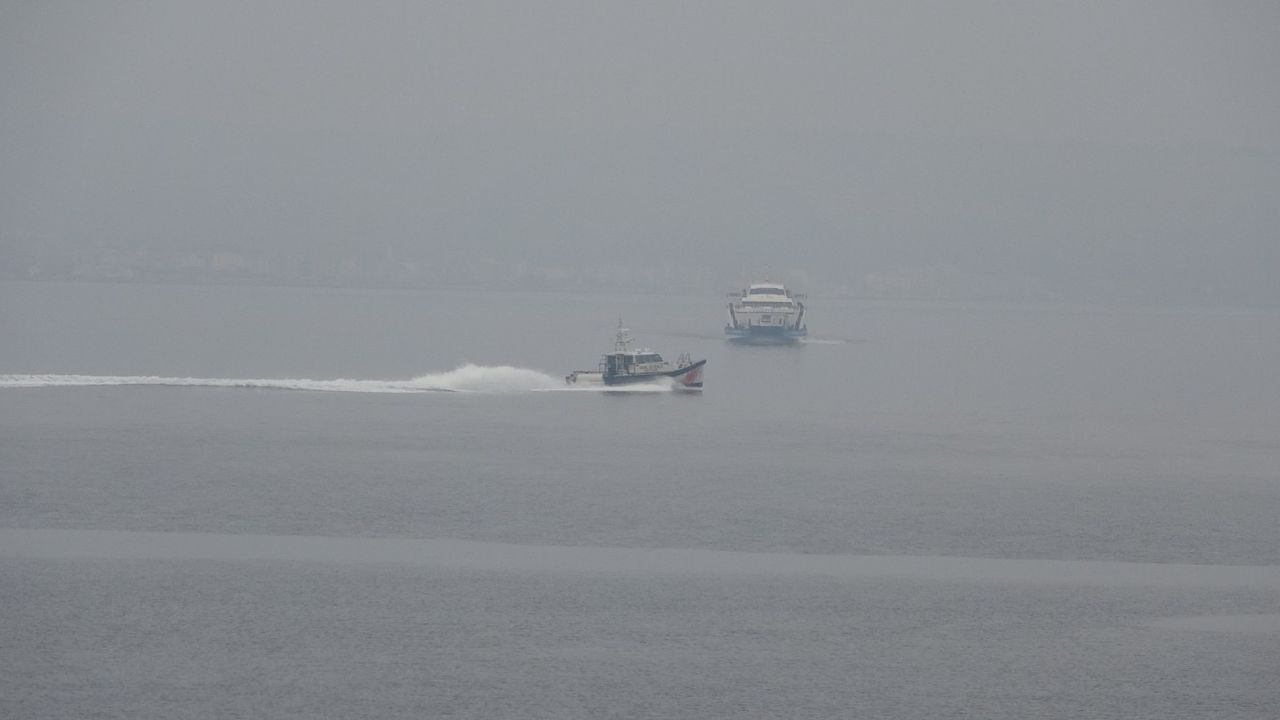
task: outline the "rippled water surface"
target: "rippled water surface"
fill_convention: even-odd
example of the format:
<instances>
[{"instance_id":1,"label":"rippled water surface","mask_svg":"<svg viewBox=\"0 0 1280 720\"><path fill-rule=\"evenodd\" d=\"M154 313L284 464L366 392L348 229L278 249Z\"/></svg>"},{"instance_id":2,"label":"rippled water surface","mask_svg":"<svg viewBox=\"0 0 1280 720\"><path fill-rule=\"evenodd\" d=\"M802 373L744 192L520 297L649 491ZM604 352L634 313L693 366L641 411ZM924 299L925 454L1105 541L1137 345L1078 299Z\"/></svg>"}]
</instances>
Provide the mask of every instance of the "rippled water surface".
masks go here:
<instances>
[{"instance_id":1,"label":"rippled water surface","mask_svg":"<svg viewBox=\"0 0 1280 720\"><path fill-rule=\"evenodd\" d=\"M1280 316L1274 312L902 304L811 298L811 344L788 348L733 347L722 341L719 297L670 297L0 283L0 710L4 717L958 717L1273 718L1280 714L1280 635L1280 379ZM619 316L652 348L708 358L705 392L561 392L560 378L608 349Z\"/></svg>"}]
</instances>

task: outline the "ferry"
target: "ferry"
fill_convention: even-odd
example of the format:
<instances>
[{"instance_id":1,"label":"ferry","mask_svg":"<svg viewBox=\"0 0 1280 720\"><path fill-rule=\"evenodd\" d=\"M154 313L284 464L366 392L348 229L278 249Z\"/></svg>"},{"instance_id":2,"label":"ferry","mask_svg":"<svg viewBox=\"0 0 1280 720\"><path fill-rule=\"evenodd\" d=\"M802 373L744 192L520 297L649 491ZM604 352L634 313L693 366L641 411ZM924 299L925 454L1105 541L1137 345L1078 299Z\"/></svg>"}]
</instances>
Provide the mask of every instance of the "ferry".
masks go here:
<instances>
[{"instance_id":1,"label":"ferry","mask_svg":"<svg viewBox=\"0 0 1280 720\"><path fill-rule=\"evenodd\" d=\"M728 305L729 322L725 327L725 334L732 341L752 343L791 343L806 337L804 296L792 293L779 283L762 282L753 284L739 293L729 295L733 299Z\"/></svg>"},{"instance_id":2,"label":"ferry","mask_svg":"<svg viewBox=\"0 0 1280 720\"><path fill-rule=\"evenodd\" d=\"M603 355L596 371L574 371L565 377L566 384L570 385L595 383L610 386L667 381L673 382L676 389L700 390L703 386L703 370L706 360L693 361L688 353L681 354L675 363L664 360L660 354L647 348L637 348L628 330L619 320L613 352Z\"/></svg>"}]
</instances>

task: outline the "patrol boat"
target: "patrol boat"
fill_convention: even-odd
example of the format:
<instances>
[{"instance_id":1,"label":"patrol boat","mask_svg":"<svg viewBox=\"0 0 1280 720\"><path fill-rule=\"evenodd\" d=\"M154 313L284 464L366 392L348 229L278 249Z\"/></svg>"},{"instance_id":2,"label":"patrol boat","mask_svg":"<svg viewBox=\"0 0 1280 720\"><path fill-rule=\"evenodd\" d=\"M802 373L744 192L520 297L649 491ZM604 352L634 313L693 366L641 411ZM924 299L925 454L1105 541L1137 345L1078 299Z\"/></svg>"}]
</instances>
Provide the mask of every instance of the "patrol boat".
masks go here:
<instances>
[{"instance_id":1,"label":"patrol boat","mask_svg":"<svg viewBox=\"0 0 1280 720\"><path fill-rule=\"evenodd\" d=\"M619 320L613 352L603 355L596 371L579 370L571 372L565 379L567 385L599 383L612 386L663 381L669 378L677 389L699 390L703 387L702 374L706 359L693 361L688 353L681 354L675 363L665 361L659 353L646 348L636 348L628 330Z\"/></svg>"},{"instance_id":2,"label":"patrol boat","mask_svg":"<svg viewBox=\"0 0 1280 720\"><path fill-rule=\"evenodd\" d=\"M725 327L725 333L729 340L752 343L791 343L807 336L807 327L804 323L805 307L802 301L805 296L792 293L779 283L762 282L750 285L739 294L730 294L733 301L728 304L729 323Z\"/></svg>"}]
</instances>

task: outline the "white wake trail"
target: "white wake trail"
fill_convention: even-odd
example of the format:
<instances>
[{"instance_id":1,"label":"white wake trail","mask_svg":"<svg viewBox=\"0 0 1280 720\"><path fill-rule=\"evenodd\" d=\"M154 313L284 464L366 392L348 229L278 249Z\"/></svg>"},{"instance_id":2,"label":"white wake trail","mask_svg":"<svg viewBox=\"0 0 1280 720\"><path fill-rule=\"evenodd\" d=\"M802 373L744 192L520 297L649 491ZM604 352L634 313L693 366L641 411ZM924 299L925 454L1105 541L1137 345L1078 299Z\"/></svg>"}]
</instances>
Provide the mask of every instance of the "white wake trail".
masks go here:
<instances>
[{"instance_id":1,"label":"white wake trail","mask_svg":"<svg viewBox=\"0 0 1280 720\"><path fill-rule=\"evenodd\" d=\"M701 391L701 388L688 388L681 385L673 379L668 377L658 377L648 382L628 384L608 385L599 380L598 376L594 376L593 380L580 379L575 384L558 383L553 387L534 388L539 392L576 392L622 394L626 393L641 394Z\"/></svg>"},{"instance_id":2,"label":"white wake trail","mask_svg":"<svg viewBox=\"0 0 1280 720\"><path fill-rule=\"evenodd\" d=\"M302 378L213 378L146 376L104 376L69 374L14 374L0 375L0 389L67 387L147 386L267 389L331 392L380 393L464 392L477 393L515 393L561 386L563 381L536 370L506 366L483 366L467 364L450 371L429 374L406 380L341 379L321 380Z\"/></svg>"},{"instance_id":3,"label":"white wake trail","mask_svg":"<svg viewBox=\"0 0 1280 720\"><path fill-rule=\"evenodd\" d=\"M648 393L669 393L683 389L672 383L653 382L621 385L588 384L566 385L562 383L558 387L533 388L537 392L600 393L620 394L625 393L643 394Z\"/></svg>"}]
</instances>

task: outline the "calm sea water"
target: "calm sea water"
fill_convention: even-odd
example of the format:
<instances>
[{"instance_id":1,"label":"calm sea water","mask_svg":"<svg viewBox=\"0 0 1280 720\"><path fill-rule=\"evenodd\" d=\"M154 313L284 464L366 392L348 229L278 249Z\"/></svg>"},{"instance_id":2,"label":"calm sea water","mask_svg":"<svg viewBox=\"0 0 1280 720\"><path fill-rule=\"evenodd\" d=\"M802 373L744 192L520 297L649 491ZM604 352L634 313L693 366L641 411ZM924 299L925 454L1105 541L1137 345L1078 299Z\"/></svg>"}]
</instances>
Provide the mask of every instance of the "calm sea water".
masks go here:
<instances>
[{"instance_id":1,"label":"calm sea water","mask_svg":"<svg viewBox=\"0 0 1280 720\"><path fill-rule=\"evenodd\" d=\"M721 341L721 296L685 297L3 283L0 294L0 717L740 717L1277 718L1280 705L1280 359L1280 312L886 303L812 298L810 343L794 348L739 348ZM703 394L565 392L559 377L594 364L621 316L643 343L672 356L684 350L709 360Z\"/></svg>"}]
</instances>

